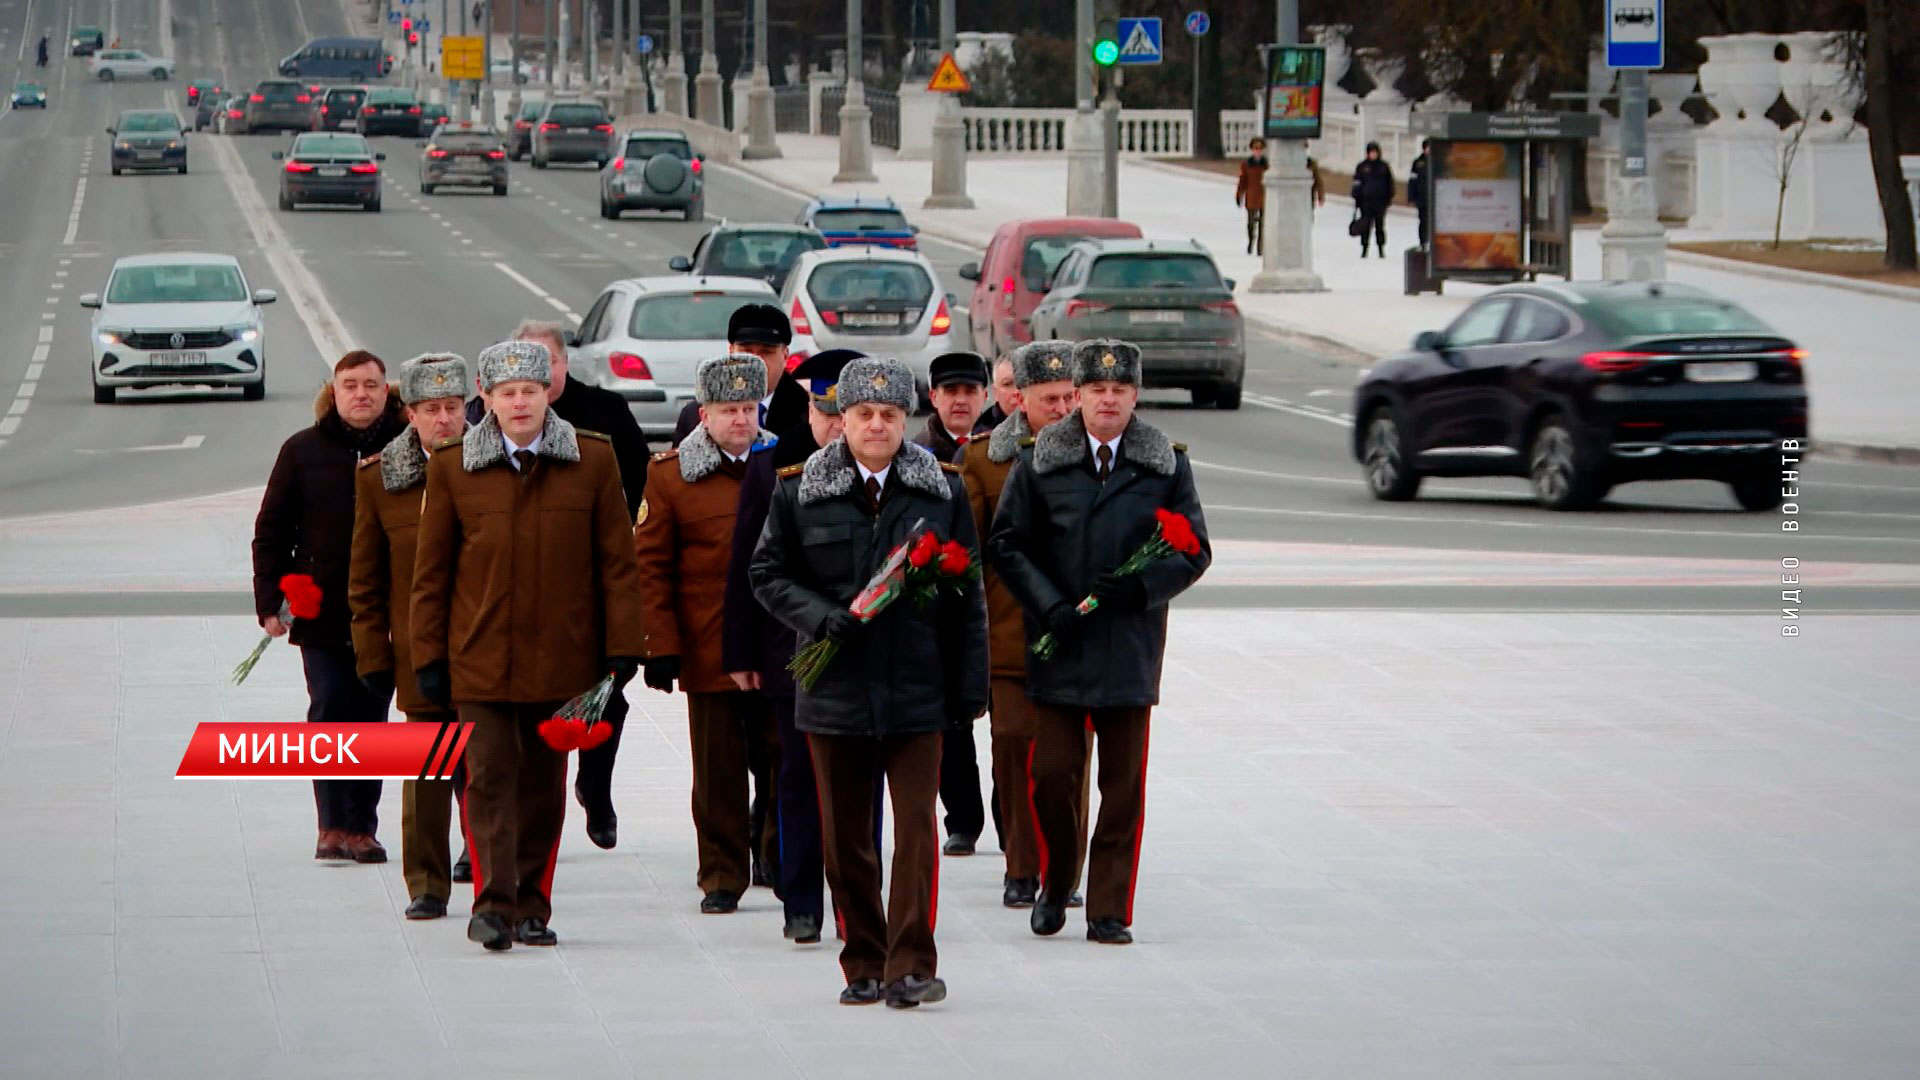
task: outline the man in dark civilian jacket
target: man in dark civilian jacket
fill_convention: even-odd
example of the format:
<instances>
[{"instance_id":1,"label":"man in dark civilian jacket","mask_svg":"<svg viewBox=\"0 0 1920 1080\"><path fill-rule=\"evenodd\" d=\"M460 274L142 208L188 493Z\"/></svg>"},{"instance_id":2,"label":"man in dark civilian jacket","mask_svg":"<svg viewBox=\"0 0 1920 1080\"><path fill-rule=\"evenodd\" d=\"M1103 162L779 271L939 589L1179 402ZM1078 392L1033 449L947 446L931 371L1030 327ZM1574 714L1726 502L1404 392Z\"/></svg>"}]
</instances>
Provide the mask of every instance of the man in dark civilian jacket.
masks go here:
<instances>
[{"instance_id":1,"label":"man in dark civilian jacket","mask_svg":"<svg viewBox=\"0 0 1920 1080\"><path fill-rule=\"evenodd\" d=\"M1096 735L1101 800L1088 859L1086 906L1089 940L1109 944L1131 944L1132 911L1143 825L1149 716L1159 696L1169 601L1197 581L1211 561L1206 531L1186 449L1134 415L1143 376L1139 348L1121 341L1094 339L1076 344L1072 367L1081 402L1077 411L1039 432L1021 452L1002 493L989 541L993 566L1026 613L1030 645L1048 631L1059 640L1050 658L1027 654L1027 693L1036 706L1031 774L1032 800L1042 859L1041 890L1030 919L1035 934L1052 935L1064 926L1066 895L1077 875L1080 853L1075 842L1087 760L1084 731L1090 722ZM1160 508L1187 516L1200 543L1199 555L1174 553L1129 576L1113 572L1154 533ZM1083 616L1075 609L1090 594L1099 607Z\"/></svg>"},{"instance_id":2,"label":"man in dark civilian jacket","mask_svg":"<svg viewBox=\"0 0 1920 1080\"><path fill-rule=\"evenodd\" d=\"M985 605L978 577L923 607L909 601L891 605L868 624L847 608L894 548L925 530L977 550L977 537L958 468L905 441L906 421L916 397L915 377L898 359L860 359L843 368L836 392L846 422L843 437L783 473L750 571L756 597L804 643L836 640L842 647L811 688L797 693L796 726L807 732L820 794L826 871L844 929L842 1003L908 1008L945 999L947 987L937 976L935 807L943 729L970 723L985 711L987 679ZM886 906L882 907L879 853L872 831L875 769L884 770L894 812L894 852Z\"/></svg>"},{"instance_id":3,"label":"man in dark civilian jacket","mask_svg":"<svg viewBox=\"0 0 1920 1080\"><path fill-rule=\"evenodd\" d=\"M307 718L310 722L338 723L384 722L389 698L375 696L360 681L352 645L348 594L357 464L361 458L375 454L408 427L399 398L387 384L384 362L369 351L353 350L342 357L315 402L315 422L284 441L270 475L256 520L252 548L253 582L257 619L270 636L288 636L300 649L310 701ZM376 838L380 780L317 780L313 782L318 820L316 859L384 863L387 854ZM318 618L282 621L281 577L295 572L310 575L323 594L322 610Z\"/></svg>"}]
</instances>

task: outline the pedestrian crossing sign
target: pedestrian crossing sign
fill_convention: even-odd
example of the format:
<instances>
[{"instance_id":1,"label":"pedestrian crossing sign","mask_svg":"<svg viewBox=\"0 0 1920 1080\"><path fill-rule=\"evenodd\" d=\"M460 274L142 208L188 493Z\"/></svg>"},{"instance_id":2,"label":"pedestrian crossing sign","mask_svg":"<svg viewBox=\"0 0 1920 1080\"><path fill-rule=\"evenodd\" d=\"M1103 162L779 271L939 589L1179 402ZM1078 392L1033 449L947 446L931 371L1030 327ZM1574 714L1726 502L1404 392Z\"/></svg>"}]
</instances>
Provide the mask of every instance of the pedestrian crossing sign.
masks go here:
<instances>
[{"instance_id":1,"label":"pedestrian crossing sign","mask_svg":"<svg viewBox=\"0 0 1920 1080\"><path fill-rule=\"evenodd\" d=\"M967 93L971 89L969 80L957 64L951 52L943 55L927 86L928 91L948 93Z\"/></svg>"},{"instance_id":2,"label":"pedestrian crossing sign","mask_svg":"<svg viewBox=\"0 0 1920 1080\"><path fill-rule=\"evenodd\" d=\"M1160 64L1163 59L1162 20L1158 17L1124 17L1117 20L1117 36L1120 42L1118 63L1122 65Z\"/></svg>"}]
</instances>

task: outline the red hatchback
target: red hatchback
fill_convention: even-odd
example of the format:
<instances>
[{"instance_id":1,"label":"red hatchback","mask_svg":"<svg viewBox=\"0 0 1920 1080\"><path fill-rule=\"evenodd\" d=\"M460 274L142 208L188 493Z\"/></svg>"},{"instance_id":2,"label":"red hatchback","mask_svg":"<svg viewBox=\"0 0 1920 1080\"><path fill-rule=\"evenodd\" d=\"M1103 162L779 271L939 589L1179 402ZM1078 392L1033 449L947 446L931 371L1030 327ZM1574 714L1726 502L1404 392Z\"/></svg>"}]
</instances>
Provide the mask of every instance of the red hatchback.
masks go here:
<instances>
[{"instance_id":1,"label":"red hatchback","mask_svg":"<svg viewBox=\"0 0 1920 1080\"><path fill-rule=\"evenodd\" d=\"M1130 222L1104 218L1046 218L1009 221L997 229L980 263L969 263L959 268L959 276L974 283L969 315L973 351L994 359L1032 340L1029 317L1046 293L1051 276L1065 254L1078 241L1090 238L1141 238L1141 229Z\"/></svg>"}]
</instances>

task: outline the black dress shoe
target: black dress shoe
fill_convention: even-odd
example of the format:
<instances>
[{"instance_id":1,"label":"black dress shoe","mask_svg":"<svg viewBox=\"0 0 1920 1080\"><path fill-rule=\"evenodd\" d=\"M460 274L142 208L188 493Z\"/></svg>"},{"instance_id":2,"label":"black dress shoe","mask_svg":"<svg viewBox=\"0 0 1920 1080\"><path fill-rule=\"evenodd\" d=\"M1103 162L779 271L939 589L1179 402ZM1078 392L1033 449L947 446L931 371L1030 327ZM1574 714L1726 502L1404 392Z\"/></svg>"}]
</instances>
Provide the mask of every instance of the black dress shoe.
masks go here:
<instances>
[{"instance_id":1,"label":"black dress shoe","mask_svg":"<svg viewBox=\"0 0 1920 1080\"><path fill-rule=\"evenodd\" d=\"M1129 945L1134 942L1129 928L1118 919L1110 918L1101 918L1090 921L1087 932L1087 940L1102 944L1115 945Z\"/></svg>"},{"instance_id":2,"label":"black dress shoe","mask_svg":"<svg viewBox=\"0 0 1920 1080\"><path fill-rule=\"evenodd\" d=\"M506 919L496 914L487 913L474 915L470 918L467 934L469 940L480 944L489 951L504 951L511 948L513 941L513 935Z\"/></svg>"},{"instance_id":3,"label":"black dress shoe","mask_svg":"<svg viewBox=\"0 0 1920 1080\"><path fill-rule=\"evenodd\" d=\"M948 837L942 849L944 855L951 856L970 856L975 854L977 841L976 837L971 837L960 834L955 834Z\"/></svg>"},{"instance_id":4,"label":"black dress shoe","mask_svg":"<svg viewBox=\"0 0 1920 1080\"><path fill-rule=\"evenodd\" d=\"M908 1009L945 1000L947 993L946 983L940 978L908 975L890 984L886 991L886 1004L890 1009Z\"/></svg>"},{"instance_id":5,"label":"black dress shoe","mask_svg":"<svg viewBox=\"0 0 1920 1080\"><path fill-rule=\"evenodd\" d=\"M1003 896L1003 906L1010 908L1021 908L1032 907L1036 902L1038 890L1038 880L1030 878L1006 878Z\"/></svg>"},{"instance_id":6,"label":"black dress shoe","mask_svg":"<svg viewBox=\"0 0 1920 1080\"><path fill-rule=\"evenodd\" d=\"M454 864L451 873L451 880L455 883L472 883L472 870L470 857L468 852L464 847L458 859Z\"/></svg>"},{"instance_id":7,"label":"black dress shoe","mask_svg":"<svg viewBox=\"0 0 1920 1080\"><path fill-rule=\"evenodd\" d=\"M819 917L806 914L787 915L783 932L783 936L797 944L809 944L818 943L821 939L821 921Z\"/></svg>"},{"instance_id":8,"label":"black dress shoe","mask_svg":"<svg viewBox=\"0 0 1920 1080\"><path fill-rule=\"evenodd\" d=\"M715 890L704 897L700 906L701 914L731 914L737 910L740 897L731 891L723 890Z\"/></svg>"},{"instance_id":9,"label":"black dress shoe","mask_svg":"<svg viewBox=\"0 0 1920 1080\"><path fill-rule=\"evenodd\" d=\"M513 934L514 940L521 944L531 946L548 947L557 945L557 936L548 926L545 920L535 917L520 920L514 927Z\"/></svg>"},{"instance_id":10,"label":"black dress shoe","mask_svg":"<svg viewBox=\"0 0 1920 1080\"><path fill-rule=\"evenodd\" d=\"M404 913L404 917L409 920L421 921L442 918L447 914L447 905L444 899L428 896L422 896L413 900Z\"/></svg>"},{"instance_id":11,"label":"black dress shoe","mask_svg":"<svg viewBox=\"0 0 1920 1080\"><path fill-rule=\"evenodd\" d=\"M1085 904L1084 895L1079 891L1075 890L1069 896L1065 903L1065 907L1074 909L1083 908Z\"/></svg>"},{"instance_id":12,"label":"black dress shoe","mask_svg":"<svg viewBox=\"0 0 1920 1080\"><path fill-rule=\"evenodd\" d=\"M1063 927L1065 922L1065 909L1059 902L1049 900L1043 896L1039 896L1033 906L1030 917L1030 927L1035 934L1041 936L1051 936L1058 933Z\"/></svg>"},{"instance_id":13,"label":"black dress shoe","mask_svg":"<svg viewBox=\"0 0 1920 1080\"><path fill-rule=\"evenodd\" d=\"M879 980L868 978L854 980L839 994L839 1003L843 1005L868 1005L879 1003L884 998L884 990Z\"/></svg>"}]
</instances>

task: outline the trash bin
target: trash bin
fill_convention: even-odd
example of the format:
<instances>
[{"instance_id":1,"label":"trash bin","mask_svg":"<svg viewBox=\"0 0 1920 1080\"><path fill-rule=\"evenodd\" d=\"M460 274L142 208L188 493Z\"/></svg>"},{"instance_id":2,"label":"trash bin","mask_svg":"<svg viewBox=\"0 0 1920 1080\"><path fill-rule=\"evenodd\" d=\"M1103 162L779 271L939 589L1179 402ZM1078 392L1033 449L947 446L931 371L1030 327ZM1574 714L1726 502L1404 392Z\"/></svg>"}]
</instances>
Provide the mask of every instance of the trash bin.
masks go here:
<instances>
[{"instance_id":1,"label":"trash bin","mask_svg":"<svg viewBox=\"0 0 1920 1080\"><path fill-rule=\"evenodd\" d=\"M1440 294L1442 290L1442 280L1430 273L1429 254L1428 249L1416 246L1405 249L1403 256L1403 293L1410 296L1425 292Z\"/></svg>"}]
</instances>

